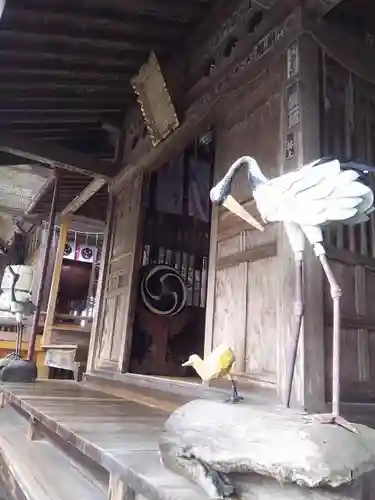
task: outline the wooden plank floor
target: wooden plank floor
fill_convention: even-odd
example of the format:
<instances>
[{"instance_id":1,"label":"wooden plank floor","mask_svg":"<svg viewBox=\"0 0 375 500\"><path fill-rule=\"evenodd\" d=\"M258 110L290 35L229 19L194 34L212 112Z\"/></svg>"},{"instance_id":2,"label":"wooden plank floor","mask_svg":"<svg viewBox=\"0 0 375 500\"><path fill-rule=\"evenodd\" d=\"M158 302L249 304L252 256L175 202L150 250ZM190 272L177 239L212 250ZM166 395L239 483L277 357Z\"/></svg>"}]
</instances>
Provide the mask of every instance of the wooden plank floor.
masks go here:
<instances>
[{"instance_id":1,"label":"wooden plank floor","mask_svg":"<svg viewBox=\"0 0 375 500\"><path fill-rule=\"evenodd\" d=\"M166 470L160 462L158 451L158 439L163 425L167 417L166 412L159 409L145 406L132 401L128 401L97 391L88 389L84 384L68 381L39 381L34 384L2 384L1 389L9 403L27 413L55 434L73 445L82 453L101 465L112 475L123 478L130 487L145 498L155 500L199 500L204 497L201 491L182 478Z\"/></svg>"},{"instance_id":2,"label":"wooden plank floor","mask_svg":"<svg viewBox=\"0 0 375 500\"><path fill-rule=\"evenodd\" d=\"M0 476L5 485L9 497L18 500L64 500L73 498L83 500L106 500L106 488L95 481L91 481L80 472L74 463L49 442L45 440L33 441L26 439L28 428L28 422L9 406L0 410ZM0 491L0 500L2 499Z\"/></svg>"}]
</instances>

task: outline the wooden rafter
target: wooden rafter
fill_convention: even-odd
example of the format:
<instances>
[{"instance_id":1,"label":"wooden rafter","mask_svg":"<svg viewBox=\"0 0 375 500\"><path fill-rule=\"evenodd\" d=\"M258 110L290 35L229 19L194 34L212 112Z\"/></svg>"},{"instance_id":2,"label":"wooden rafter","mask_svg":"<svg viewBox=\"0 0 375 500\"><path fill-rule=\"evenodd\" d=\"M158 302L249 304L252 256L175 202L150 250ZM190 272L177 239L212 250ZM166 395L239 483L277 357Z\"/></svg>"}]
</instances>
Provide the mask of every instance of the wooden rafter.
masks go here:
<instances>
[{"instance_id":1,"label":"wooden rafter","mask_svg":"<svg viewBox=\"0 0 375 500\"><path fill-rule=\"evenodd\" d=\"M55 177L56 176L52 175L46 181L42 188L40 190L34 198L32 202L29 206L25 214L26 215L33 213L34 208L35 208L48 191L50 191L54 185L55 181Z\"/></svg>"},{"instance_id":2,"label":"wooden rafter","mask_svg":"<svg viewBox=\"0 0 375 500\"><path fill-rule=\"evenodd\" d=\"M115 173L110 171L110 165L101 163L94 158L72 151L63 148L56 145L44 144L29 139L14 135L8 134L0 134L0 150L20 157L53 167L59 168L86 175L91 177L102 176L108 179Z\"/></svg>"},{"instance_id":3,"label":"wooden rafter","mask_svg":"<svg viewBox=\"0 0 375 500\"><path fill-rule=\"evenodd\" d=\"M111 0L105 3L101 0L82 0L79 4L80 9L89 12L92 17L97 17L116 18L116 14L121 13L124 15L133 15L140 19L147 16L152 19L165 20L178 20L182 22L186 21L199 14L201 10L198 2L190 1L192 2L169 0ZM33 0L33 9L37 12L43 11L47 9L57 12L66 12L66 4L65 0ZM11 4L18 7L24 7L25 3L21 0L16 0ZM73 10L79 15L81 10L78 8Z\"/></svg>"},{"instance_id":4,"label":"wooden rafter","mask_svg":"<svg viewBox=\"0 0 375 500\"><path fill-rule=\"evenodd\" d=\"M61 213L62 218L63 217L74 214L78 210L93 196L106 184L106 179L99 177L91 182L84 190L69 203Z\"/></svg>"}]
</instances>

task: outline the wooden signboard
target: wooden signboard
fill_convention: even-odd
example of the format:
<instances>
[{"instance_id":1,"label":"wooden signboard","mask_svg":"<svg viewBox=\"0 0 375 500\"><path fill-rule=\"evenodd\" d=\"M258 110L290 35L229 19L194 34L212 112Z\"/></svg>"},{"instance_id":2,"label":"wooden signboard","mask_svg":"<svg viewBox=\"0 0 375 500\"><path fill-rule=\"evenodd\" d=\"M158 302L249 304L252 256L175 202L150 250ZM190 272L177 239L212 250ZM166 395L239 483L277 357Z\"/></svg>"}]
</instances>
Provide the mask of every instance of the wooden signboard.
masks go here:
<instances>
[{"instance_id":1,"label":"wooden signboard","mask_svg":"<svg viewBox=\"0 0 375 500\"><path fill-rule=\"evenodd\" d=\"M137 76L133 77L131 82L136 93L148 130L150 134L153 146L156 146L179 126L179 121L174 107L167 89L165 81L155 53L152 52L147 63L142 66Z\"/></svg>"}]
</instances>

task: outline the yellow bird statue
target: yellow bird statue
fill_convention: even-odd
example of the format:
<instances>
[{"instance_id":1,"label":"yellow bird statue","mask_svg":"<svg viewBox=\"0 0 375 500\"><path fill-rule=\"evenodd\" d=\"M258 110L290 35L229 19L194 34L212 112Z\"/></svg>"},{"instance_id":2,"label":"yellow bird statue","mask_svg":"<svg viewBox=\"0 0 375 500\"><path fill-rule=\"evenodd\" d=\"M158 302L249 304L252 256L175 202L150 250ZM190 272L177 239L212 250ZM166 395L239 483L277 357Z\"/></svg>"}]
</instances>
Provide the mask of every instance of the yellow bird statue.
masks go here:
<instances>
[{"instance_id":1,"label":"yellow bird statue","mask_svg":"<svg viewBox=\"0 0 375 500\"><path fill-rule=\"evenodd\" d=\"M193 354L189 358L182 366L188 367L189 366L193 367L203 381L208 381L222 378L226 376L230 381L232 385L232 393L230 398L226 402L236 403L243 399L238 393L237 387L230 373L230 371L235 361L235 358L233 350L225 344L221 344L214 349L210 355L203 360L200 356Z\"/></svg>"}]
</instances>

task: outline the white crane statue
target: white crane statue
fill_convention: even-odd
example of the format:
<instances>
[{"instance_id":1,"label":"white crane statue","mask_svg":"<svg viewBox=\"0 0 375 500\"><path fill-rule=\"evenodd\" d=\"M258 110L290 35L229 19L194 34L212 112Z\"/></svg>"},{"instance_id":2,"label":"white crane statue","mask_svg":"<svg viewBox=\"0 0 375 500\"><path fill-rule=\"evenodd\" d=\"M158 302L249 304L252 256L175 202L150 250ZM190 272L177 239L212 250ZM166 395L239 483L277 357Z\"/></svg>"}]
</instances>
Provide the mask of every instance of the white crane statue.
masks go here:
<instances>
[{"instance_id":1,"label":"white crane statue","mask_svg":"<svg viewBox=\"0 0 375 500\"><path fill-rule=\"evenodd\" d=\"M303 312L302 291L302 264L306 238L313 247L315 254L319 259L329 283L333 305L333 348L332 371L332 413L315 416L323 423L337 424L353 432L357 432L356 428L339 415L340 386L340 307L341 289L330 267L323 244L322 227L336 221L348 224L355 224L367 221L369 213L373 211L374 196L372 190L360 181L360 173L352 169L365 170L365 166L351 162L341 163L336 159L321 159L294 171L269 180L264 176L255 158L244 156L235 161L222 179L210 192L211 202L225 207L258 229L263 230L262 225L247 212L234 198L230 193L232 181L235 175L242 166L247 166L249 182L258 211L265 222L283 222L295 259L296 268L295 327L293 338L293 349L289 369L287 403L289 407Z\"/></svg>"}]
</instances>

